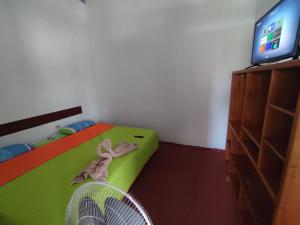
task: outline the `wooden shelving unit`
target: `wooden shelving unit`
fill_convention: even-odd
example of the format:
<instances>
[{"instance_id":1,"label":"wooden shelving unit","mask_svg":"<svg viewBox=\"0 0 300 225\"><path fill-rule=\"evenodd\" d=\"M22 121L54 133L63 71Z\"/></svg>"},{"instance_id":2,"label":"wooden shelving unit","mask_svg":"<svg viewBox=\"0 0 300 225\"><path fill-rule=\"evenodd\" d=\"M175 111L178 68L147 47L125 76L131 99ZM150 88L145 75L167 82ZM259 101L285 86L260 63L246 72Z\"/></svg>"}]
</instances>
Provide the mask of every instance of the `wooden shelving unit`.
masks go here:
<instances>
[{"instance_id":1,"label":"wooden shelving unit","mask_svg":"<svg viewBox=\"0 0 300 225\"><path fill-rule=\"evenodd\" d=\"M229 160L228 171L237 205L243 225L300 225L300 215L298 211L300 204L300 109L299 93L300 89L300 60L293 61L233 72L232 81L226 149L226 159Z\"/></svg>"}]
</instances>

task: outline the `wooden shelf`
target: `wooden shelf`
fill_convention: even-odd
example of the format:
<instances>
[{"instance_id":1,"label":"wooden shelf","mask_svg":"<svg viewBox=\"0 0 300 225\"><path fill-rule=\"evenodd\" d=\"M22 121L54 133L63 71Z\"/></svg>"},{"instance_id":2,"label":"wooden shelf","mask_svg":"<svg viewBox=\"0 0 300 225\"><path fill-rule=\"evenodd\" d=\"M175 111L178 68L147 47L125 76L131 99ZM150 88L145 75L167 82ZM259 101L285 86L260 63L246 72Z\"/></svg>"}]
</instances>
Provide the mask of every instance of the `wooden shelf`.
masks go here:
<instances>
[{"instance_id":1,"label":"wooden shelf","mask_svg":"<svg viewBox=\"0 0 300 225\"><path fill-rule=\"evenodd\" d=\"M268 145L264 144L262 149L260 165L259 164L259 169L271 190L273 194L273 195L277 196L281 181L281 177L283 172L284 165L284 161L280 158L278 156Z\"/></svg>"},{"instance_id":2,"label":"wooden shelf","mask_svg":"<svg viewBox=\"0 0 300 225\"><path fill-rule=\"evenodd\" d=\"M270 107L267 112L267 116L264 137L264 142L271 150L275 152L275 153L280 159L285 160L286 158L287 151L293 122L293 117L287 114L281 112L274 108Z\"/></svg>"},{"instance_id":3,"label":"wooden shelf","mask_svg":"<svg viewBox=\"0 0 300 225\"><path fill-rule=\"evenodd\" d=\"M231 138L230 143L227 147L228 147L227 149L230 153L231 154L245 154L245 152L242 147L240 143L239 138L235 135L234 134Z\"/></svg>"},{"instance_id":4,"label":"wooden shelf","mask_svg":"<svg viewBox=\"0 0 300 225\"><path fill-rule=\"evenodd\" d=\"M276 155L282 160L285 161L285 159L287 151L288 146L288 142L283 140L279 140L265 139L264 142L269 148L273 150Z\"/></svg>"},{"instance_id":5,"label":"wooden shelf","mask_svg":"<svg viewBox=\"0 0 300 225\"><path fill-rule=\"evenodd\" d=\"M239 214L243 225L256 225L257 223L254 218L255 218L255 214L253 210L250 205L248 197L244 187L241 184L240 189L240 191L238 205Z\"/></svg>"},{"instance_id":6,"label":"wooden shelf","mask_svg":"<svg viewBox=\"0 0 300 225\"><path fill-rule=\"evenodd\" d=\"M249 160L252 164L253 167L263 183L265 184L265 188L271 197L273 201L276 201L276 195L274 191L265 177L262 173L258 166L258 160L260 152L260 150L252 140L247 133L242 130L241 135L241 140L240 138L241 144L242 146L247 155Z\"/></svg>"},{"instance_id":7,"label":"wooden shelf","mask_svg":"<svg viewBox=\"0 0 300 225\"><path fill-rule=\"evenodd\" d=\"M261 138L264 121L266 107L267 105L268 93L271 77L271 71L265 71L260 73L251 73L247 74L246 88L245 92L244 103L243 115L242 120L242 127L256 145L259 147L260 145Z\"/></svg>"},{"instance_id":8,"label":"wooden shelf","mask_svg":"<svg viewBox=\"0 0 300 225\"><path fill-rule=\"evenodd\" d=\"M258 153L257 152L258 150L255 144L248 140L247 142L247 140L241 143L244 149L248 156L249 160L252 164L252 165L255 170L257 174L261 179L261 180L265 185L265 187L267 191L271 197L273 201L276 201L276 195L270 184L262 172L258 167L257 162ZM237 171L238 173L238 169L236 169ZM246 145L245 143L246 141ZM250 143L247 143L248 142Z\"/></svg>"},{"instance_id":9,"label":"wooden shelf","mask_svg":"<svg viewBox=\"0 0 300 225\"><path fill-rule=\"evenodd\" d=\"M271 225L272 217L274 209L274 205L272 200L269 194L260 179L257 175L252 165L246 156L234 156L233 159L237 168L241 184L244 187L248 197L251 209L254 212L258 225Z\"/></svg>"},{"instance_id":10,"label":"wooden shelf","mask_svg":"<svg viewBox=\"0 0 300 225\"><path fill-rule=\"evenodd\" d=\"M273 76L272 83L270 91L270 104L274 106L278 110L291 116L294 116L298 99L299 92L300 88L300 68L294 68L289 70L283 69L278 69L273 71Z\"/></svg>"},{"instance_id":11,"label":"wooden shelf","mask_svg":"<svg viewBox=\"0 0 300 225\"><path fill-rule=\"evenodd\" d=\"M257 163L259 151L256 145L251 141L242 141L242 145L243 145L245 149L250 155L255 164Z\"/></svg>"},{"instance_id":12,"label":"wooden shelf","mask_svg":"<svg viewBox=\"0 0 300 225\"><path fill-rule=\"evenodd\" d=\"M255 221L254 223L253 215L251 215L255 212L252 212L249 205L249 201L247 197L243 187L241 186L240 179L237 173L229 173L230 181L231 185L232 183L233 190L233 194L237 204L237 210L239 214L242 224L243 225L256 225Z\"/></svg>"},{"instance_id":13,"label":"wooden shelf","mask_svg":"<svg viewBox=\"0 0 300 225\"><path fill-rule=\"evenodd\" d=\"M242 128L249 136L256 145L258 148L260 145L260 143L262 131L261 129L249 126L243 125Z\"/></svg>"},{"instance_id":14,"label":"wooden shelf","mask_svg":"<svg viewBox=\"0 0 300 225\"><path fill-rule=\"evenodd\" d=\"M239 138L237 134L238 131L239 133L240 127L240 123L238 122L232 121L234 122L229 122L229 126L226 143L226 159L229 160L231 156L231 154L245 154L245 153L240 143Z\"/></svg>"},{"instance_id":15,"label":"wooden shelf","mask_svg":"<svg viewBox=\"0 0 300 225\"><path fill-rule=\"evenodd\" d=\"M281 179L281 174L279 174L276 170L275 172L271 172L266 170L261 170L262 173L269 185L275 195L277 195L277 194L279 190Z\"/></svg>"},{"instance_id":16,"label":"wooden shelf","mask_svg":"<svg viewBox=\"0 0 300 225\"><path fill-rule=\"evenodd\" d=\"M300 205L300 194L298 190L300 185L300 167L296 166L300 163L300 117L300 60L294 60L284 63L280 63L237 71L232 73L232 83L229 112L229 124L227 134L228 143L226 147L226 159L233 162L230 171L234 171L232 186L238 201L239 214L243 225L294 225L300 223L300 217L299 210L296 210L295 205Z\"/></svg>"},{"instance_id":17,"label":"wooden shelf","mask_svg":"<svg viewBox=\"0 0 300 225\"><path fill-rule=\"evenodd\" d=\"M241 121L242 117L243 109L244 96L245 92L246 80L246 74L238 74L232 76L232 80L231 93L230 98L231 106L229 110L229 120L237 121Z\"/></svg>"},{"instance_id":18,"label":"wooden shelf","mask_svg":"<svg viewBox=\"0 0 300 225\"><path fill-rule=\"evenodd\" d=\"M238 137L239 137L239 135L241 128L241 121L236 121L230 120L229 122L229 126L232 130L235 136Z\"/></svg>"},{"instance_id":19,"label":"wooden shelf","mask_svg":"<svg viewBox=\"0 0 300 225\"><path fill-rule=\"evenodd\" d=\"M278 110L278 111L286 114L292 117L296 116L295 115L295 108L293 106L285 105L278 106L273 104L269 104L269 107L274 108L272 109Z\"/></svg>"},{"instance_id":20,"label":"wooden shelf","mask_svg":"<svg viewBox=\"0 0 300 225\"><path fill-rule=\"evenodd\" d=\"M237 200L239 198L240 186L240 182L237 174L235 173L230 173L230 181L233 187L234 194Z\"/></svg>"},{"instance_id":21,"label":"wooden shelf","mask_svg":"<svg viewBox=\"0 0 300 225\"><path fill-rule=\"evenodd\" d=\"M240 137L242 147L243 147L246 153L247 153L254 165L256 165L256 164L258 160L259 153L259 149L257 145L254 142L250 135L243 129L241 133L241 139Z\"/></svg>"}]
</instances>

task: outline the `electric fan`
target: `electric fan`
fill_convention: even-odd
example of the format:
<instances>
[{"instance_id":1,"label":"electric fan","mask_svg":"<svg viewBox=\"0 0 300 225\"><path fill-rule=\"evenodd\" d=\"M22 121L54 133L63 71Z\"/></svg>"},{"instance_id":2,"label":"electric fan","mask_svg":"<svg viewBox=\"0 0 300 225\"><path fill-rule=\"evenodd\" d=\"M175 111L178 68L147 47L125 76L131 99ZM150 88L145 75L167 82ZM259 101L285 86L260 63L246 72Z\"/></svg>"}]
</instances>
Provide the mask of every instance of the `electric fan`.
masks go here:
<instances>
[{"instance_id":1,"label":"electric fan","mask_svg":"<svg viewBox=\"0 0 300 225\"><path fill-rule=\"evenodd\" d=\"M141 205L129 194L110 184L102 182L91 182L83 185L75 191L67 207L65 220L67 225L152 225L151 219Z\"/></svg>"}]
</instances>

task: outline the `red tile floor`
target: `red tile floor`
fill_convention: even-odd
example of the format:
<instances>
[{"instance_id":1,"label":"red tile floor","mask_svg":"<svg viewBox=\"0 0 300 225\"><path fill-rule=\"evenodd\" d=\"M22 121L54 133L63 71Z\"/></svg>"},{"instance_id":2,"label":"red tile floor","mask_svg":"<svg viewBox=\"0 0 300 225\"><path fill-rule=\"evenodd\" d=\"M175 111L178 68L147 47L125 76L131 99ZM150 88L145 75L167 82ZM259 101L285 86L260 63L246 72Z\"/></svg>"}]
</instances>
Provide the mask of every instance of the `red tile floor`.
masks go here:
<instances>
[{"instance_id":1,"label":"red tile floor","mask_svg":"<svg viewBox=\"0 0 300 225\"><path fill-rule=\"evenodd\" d=\"M226 162L224 158L224 151L207 149L203 148L166 143L160 143L160 147L145 166L143 170L132 187L130 191L142 204L146 209L152 218L154 225L240 225L239 219L235 205L233 193L230 184L226 182Z\"/></svg>"}]
</instances>

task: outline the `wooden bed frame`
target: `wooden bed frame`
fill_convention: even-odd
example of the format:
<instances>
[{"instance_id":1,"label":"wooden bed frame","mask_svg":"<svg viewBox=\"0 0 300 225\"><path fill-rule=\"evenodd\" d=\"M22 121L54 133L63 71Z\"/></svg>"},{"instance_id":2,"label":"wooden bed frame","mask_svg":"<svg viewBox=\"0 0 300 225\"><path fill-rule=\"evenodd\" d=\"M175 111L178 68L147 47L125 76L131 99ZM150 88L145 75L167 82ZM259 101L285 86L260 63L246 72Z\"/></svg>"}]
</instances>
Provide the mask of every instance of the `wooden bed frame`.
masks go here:
<instances>
[{"instance_id":1,"label":"wooden bed frame","mask_svg":"<svg viewBox=\"0 0 300 225\"><path fill-rule=\"evenodd\" d=\"M79 106L67 109L46 114L40 115L33 117L15 121L3 124L0 124L0 137L14 133L24 130L39 126L45 124L52 122L69 117L83 113L82 112L82 107L80 106Z\"/></svg>"}]
</instances>

